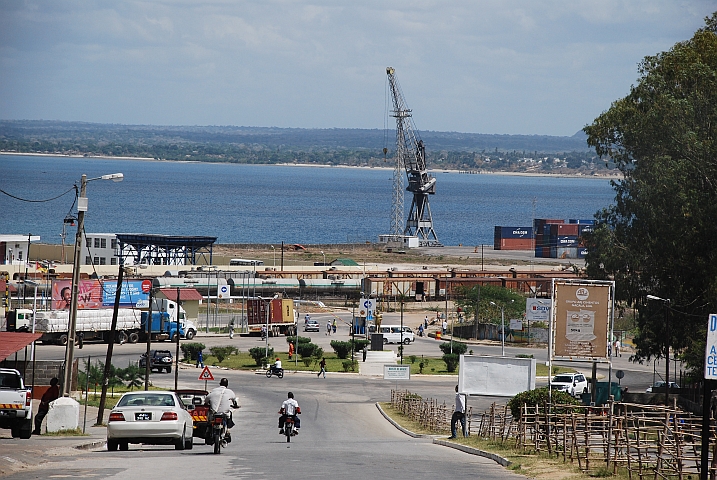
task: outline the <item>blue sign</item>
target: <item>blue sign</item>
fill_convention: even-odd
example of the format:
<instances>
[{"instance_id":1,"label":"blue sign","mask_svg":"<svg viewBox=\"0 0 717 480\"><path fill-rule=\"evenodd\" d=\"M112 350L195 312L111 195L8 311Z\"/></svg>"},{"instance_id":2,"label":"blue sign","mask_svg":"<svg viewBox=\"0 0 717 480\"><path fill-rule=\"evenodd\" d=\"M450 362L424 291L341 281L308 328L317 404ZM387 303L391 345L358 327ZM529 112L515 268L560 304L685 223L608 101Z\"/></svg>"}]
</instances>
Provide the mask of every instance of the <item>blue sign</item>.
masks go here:
<instances>
[{"instance_id":1,"label":"blue sign","mask_svg":"<svg viewBox=\"0 0 717 480\"><path fill-rule=\"evenodd\" d=\"M717 379L717 314L710 314L708 318L706 349L705 362L704 379Z\"/></svg>"},{"instance_id":2,"label":"blue sign","mask_svg":"<svg viewBox=\"0 0 717 480\"><path fill-rule=\"evenodd\" d=\"M122 286L120 300L120 307L140 308L149 308L149 292L143 292L142 286L143 280L124 280ZM106 307L114 306L117 285L117 281L102 281L102 304Z\"/></svg>"}]
</instances>

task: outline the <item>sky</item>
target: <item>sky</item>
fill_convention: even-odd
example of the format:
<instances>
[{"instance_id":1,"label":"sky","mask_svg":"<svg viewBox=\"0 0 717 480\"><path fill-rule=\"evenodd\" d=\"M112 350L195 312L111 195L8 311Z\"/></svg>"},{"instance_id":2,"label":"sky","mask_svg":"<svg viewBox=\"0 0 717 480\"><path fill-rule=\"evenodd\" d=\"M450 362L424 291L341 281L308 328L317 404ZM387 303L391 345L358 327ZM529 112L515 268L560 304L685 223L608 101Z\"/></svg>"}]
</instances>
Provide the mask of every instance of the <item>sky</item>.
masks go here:
<instances>
[{"instance_id":1,"label":"sky","mask_svg":"<svg viewBox=\"0 0 717 480\"><path fill-rule=\"evenodd\" d=\"M628 92L638 79L638 62L689 38L717 8L715 0L304 0L188 0L138 1L66 0L61 1L1 0L0 5L0 120L38 119L150 125L220 125L307 128L394 128L385 68L392 65L417 129L494 134L573 135Z\"/></svg>"}]
</instances>

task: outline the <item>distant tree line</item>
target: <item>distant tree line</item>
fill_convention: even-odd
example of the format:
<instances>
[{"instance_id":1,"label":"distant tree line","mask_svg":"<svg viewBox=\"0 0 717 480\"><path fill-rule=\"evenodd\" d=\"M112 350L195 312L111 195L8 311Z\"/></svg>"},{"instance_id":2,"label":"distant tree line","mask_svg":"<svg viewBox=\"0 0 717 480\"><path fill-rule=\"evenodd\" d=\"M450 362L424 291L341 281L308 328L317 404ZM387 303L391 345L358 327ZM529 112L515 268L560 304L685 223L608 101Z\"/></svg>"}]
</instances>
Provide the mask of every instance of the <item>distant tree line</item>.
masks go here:
<instances>
[{"instance_id":1,"label":"distant tree line","mask_svg":"<svg viewBox=\"0 0 717 480\"><path fill-rule=\"evenodd\" d=\"M290 163L378 167L393 165L394 137L381 130L355 129L301 129L242 127L190 127L117 125L47 121L0 121L0 151L8 152L117 157L133 157L172 160L258 164ZM426 132L421 135L428 147L427 164L429 168L474 171L524 171L570 173L576 172L593 173L607 168L605 161L599 161L594 151L587 148L584 136L565 137L463 134L452 132ZM383 146L389 149L385 156Z\"/></svg>"}]
</instances>

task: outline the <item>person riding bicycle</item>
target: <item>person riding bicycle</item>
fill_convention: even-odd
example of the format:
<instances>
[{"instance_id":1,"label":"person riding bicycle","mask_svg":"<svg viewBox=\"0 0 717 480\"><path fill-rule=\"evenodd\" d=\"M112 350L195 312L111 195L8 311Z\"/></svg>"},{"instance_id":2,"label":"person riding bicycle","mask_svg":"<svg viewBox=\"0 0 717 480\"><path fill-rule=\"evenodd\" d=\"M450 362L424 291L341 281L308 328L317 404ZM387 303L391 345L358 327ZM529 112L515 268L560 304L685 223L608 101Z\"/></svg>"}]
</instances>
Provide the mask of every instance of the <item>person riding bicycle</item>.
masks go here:
<instances>
[{"instance_id":1,"label":"person riding bicycle","mask_svg":"<svg viewBox=\"0 0 717 480\"><path fill-rule=\"evenodd\" d=\"M209 406L210 409L215 413L221 413L225 414L227 426L227 431L225 437L228 444L231 440L231 437L229 431L235 424L232 419L231 407L239 408L238 399L233 391L228 388L228 379L223 377L220 381L220 386L215 388L206 396L204 404Z\"/></svg>"},{"instance_id":2,"label":"person riding bicycle","mask_svg":"<svg viewBox=\"0 0 717 480\"><path fill-rule=\"evenodd\" d=\"M279 412L281 415L279 418L279 434L284 434L284 425L287 418L291 418L294 420L295 434L299 434L298 430L300 427L300 420L297 415L301 413L301 411L297 401L295 400L292 392L288 392L288 398L283 402Z\"/></svg>"}]
</instances>

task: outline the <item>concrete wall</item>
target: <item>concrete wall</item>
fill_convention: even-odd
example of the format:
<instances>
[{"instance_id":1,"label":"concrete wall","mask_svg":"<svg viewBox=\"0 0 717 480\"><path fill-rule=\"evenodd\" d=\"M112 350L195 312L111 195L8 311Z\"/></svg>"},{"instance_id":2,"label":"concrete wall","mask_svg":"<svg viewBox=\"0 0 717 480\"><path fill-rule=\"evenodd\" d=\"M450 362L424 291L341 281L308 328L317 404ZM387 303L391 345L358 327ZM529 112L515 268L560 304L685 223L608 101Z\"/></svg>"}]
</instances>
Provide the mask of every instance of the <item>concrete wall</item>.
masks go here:
<instances>
[{"instance_id":1,"label":"concrete wall","mask_svg":"<svg viewBox=\"0 0 717 480\"><path fill-rule=\"evenodd\" d=\"M35 360L35 387L33 391L33 398L40 398L50 385L50 380L54 377L58 378L62 385L63 377L63 367L64 361ZM12 357L0 362L0 368L9 368L18 370L23 376L24 384L29 387L33 385L33 362L29 361L26 362L18 357L17 364ZM74 372L73 376L74 384L72 390L77 390L78 359L74 360Z\"/></svg>"}]
</instances>

